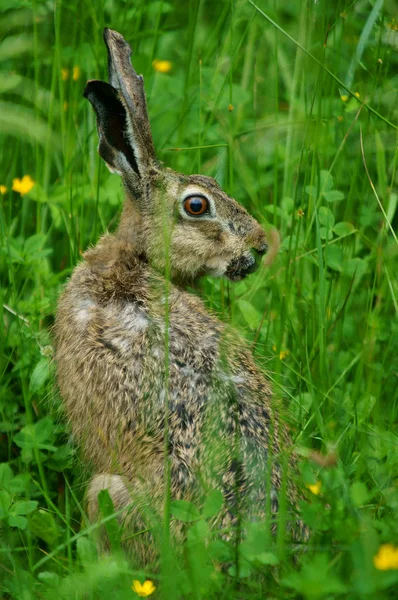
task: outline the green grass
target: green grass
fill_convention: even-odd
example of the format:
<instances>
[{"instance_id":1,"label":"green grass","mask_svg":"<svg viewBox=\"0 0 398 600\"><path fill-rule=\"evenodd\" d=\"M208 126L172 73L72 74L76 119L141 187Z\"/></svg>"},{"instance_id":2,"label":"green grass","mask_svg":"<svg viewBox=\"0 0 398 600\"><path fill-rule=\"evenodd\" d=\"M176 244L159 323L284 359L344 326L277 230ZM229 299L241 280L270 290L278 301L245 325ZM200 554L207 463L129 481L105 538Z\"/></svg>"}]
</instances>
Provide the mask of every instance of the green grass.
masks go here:
<instances>
[{"instance_id":1,"label":"green grass","mask_svg":"<svg viewBox=\"0 0 398 600\"><path fill-rule=\"evenodd\" d=\"M398 570L377 570L372 562L381 544L398 544L398 333L397 146L398 34L393 1L293 1L289 2L232 0L183 2L102 0L45 2L38 0L0 0L0 183L8 188L0 197L0 377L0 596L6 599L60 598L134 598L132 579L152 578L158 588L153 598L225 599L302 598L393 598L398 584ZM61 288L83 252L105 230L115 228L123 199L120 180L102 165L96 151L97 137L93 112L81 95L87 79L106 77L106 56L101 33L105 25L118 30L133 44L135 69L144 74L154 139L160 159L179 171L212 175L261 221L278 229L283 243L275 263L236 285L210 280L201 281L200 294L251 341L259 363L268 371L275 393L286 405L297 451L301 454L301 483L306 496L301 515L313 532L304 552L292 549L282 534L269 540L258 523L238 549L240 571L237 577L234 562L200 516L189 524L183 557L166 548L162 561L170 567L155 573L134 573L117 548L119 533L110 527L115 547L110 557L96 558L94 529L85 516L84 488L88 473L68 435L54 381L51 328ZM25 196L11 190L14 179L29 173L36 185ZM172 72L163 75L152 68L154 58L172 61ZM330 457L326 467L309 458L312 450ZM220 572L215 565L224 559L231 562L229 573ZM320 494L312 494L305 485L321 482ZM114 514L103 518L114 525Z\"/></svg>"}]
</instances>

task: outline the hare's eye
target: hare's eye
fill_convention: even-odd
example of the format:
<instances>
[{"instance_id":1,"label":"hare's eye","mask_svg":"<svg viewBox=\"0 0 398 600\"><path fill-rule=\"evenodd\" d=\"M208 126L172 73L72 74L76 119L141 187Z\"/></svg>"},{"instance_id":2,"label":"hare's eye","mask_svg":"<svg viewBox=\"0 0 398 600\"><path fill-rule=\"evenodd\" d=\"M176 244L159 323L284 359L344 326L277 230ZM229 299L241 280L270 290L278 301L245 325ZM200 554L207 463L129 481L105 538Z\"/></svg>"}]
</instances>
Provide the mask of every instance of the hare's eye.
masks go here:
<instances>
[{"instance_id":1,"label":"hare's eye","mask_svg":"<svg viewBox=\"0 0 398 600\"><path fill-rule=\"evenodd\" d=\"M183 204L185 211L189 214L194 216L198 216L204 214L208 210L209 204L208 200L204 196L193 195L185 199Z\"/></svg>"}]
</instances>

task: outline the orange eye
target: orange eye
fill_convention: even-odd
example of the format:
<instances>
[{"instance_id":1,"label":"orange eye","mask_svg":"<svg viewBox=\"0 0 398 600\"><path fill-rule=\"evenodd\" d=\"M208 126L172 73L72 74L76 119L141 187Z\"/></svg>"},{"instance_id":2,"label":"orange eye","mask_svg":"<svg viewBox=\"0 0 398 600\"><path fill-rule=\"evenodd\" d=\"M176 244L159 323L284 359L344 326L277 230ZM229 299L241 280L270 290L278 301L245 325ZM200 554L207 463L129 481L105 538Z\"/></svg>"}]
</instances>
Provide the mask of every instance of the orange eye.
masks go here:
<instances>
[{"instance_id":1,"label":"orange eye","mask_svg":"<svg viewBox=\"0 0 398 600\"><path fill-rule=\"evenodd\" d=\"M186 198L183 205L186 212L191 215L195 216L199 216L204 214L208 209L209 204L207 199L203 196L193 195Z\"/></svg>"}]
</instances>

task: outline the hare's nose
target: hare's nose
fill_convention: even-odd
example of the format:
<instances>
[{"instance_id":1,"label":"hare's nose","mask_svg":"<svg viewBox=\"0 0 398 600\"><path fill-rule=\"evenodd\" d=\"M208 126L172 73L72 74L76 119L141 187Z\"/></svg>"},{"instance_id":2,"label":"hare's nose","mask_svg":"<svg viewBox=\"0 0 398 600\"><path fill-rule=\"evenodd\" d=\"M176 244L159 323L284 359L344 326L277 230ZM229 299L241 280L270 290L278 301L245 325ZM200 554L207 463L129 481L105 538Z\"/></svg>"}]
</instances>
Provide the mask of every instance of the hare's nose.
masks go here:
<instances>
[{"instance_id":1,"label":"hare's nose","mask_svg":"<svg viewBox=\"0 0 398 600\"><path fill-rule=\"evenodd\" d=\"M256 257L251 254L250 255L246 260L245 263L245 275L250 274L254 272L258 269L259 263L258 265L259 262Z\"/></svg>"},{"instance_id":2,"label":"hare's nose","mask_svg":"<svg viewBox=\"0 0 398 600\"><path fill-rule=\"evenodd\" d=\"M259 256L262 256L267 253L268 249L268 244L265 242L261 242L259 245L253 248L254 252Z\"/></svg>"}]
</instances>

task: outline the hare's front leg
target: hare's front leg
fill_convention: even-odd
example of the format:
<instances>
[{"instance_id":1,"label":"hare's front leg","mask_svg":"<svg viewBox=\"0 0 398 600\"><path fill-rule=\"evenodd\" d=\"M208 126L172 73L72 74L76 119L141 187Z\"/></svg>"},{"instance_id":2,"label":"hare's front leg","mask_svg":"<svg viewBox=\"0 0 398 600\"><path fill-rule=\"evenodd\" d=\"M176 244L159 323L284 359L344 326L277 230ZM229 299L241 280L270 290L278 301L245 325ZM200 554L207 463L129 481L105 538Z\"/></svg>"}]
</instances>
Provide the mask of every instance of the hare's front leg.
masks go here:
<instances>
[{"instance_id":1,"label":"hare's front leg","mask_svg":"<svg viewBox=\"0 0 398 600\"><path fill-rule=\"evenodd\" d=\"M88 514L90 522L95 523L103 518L99 509L98 495L103 490L107 490L112 501L115 512L120 512L118 522L121 529L121 545L136 566L141 567L153 562L159 554L156 549L159 545L157 538L160 533L161 523L160 517L161 503L151 491L138 480L128 481L124 476L105 474L94 475L89 485L87 494ZM97 542L99 553L107 553L110 549L110 542L105 527L101 526Z\"/></svg>"}]
</instances>

